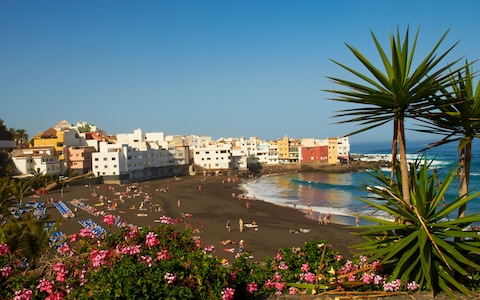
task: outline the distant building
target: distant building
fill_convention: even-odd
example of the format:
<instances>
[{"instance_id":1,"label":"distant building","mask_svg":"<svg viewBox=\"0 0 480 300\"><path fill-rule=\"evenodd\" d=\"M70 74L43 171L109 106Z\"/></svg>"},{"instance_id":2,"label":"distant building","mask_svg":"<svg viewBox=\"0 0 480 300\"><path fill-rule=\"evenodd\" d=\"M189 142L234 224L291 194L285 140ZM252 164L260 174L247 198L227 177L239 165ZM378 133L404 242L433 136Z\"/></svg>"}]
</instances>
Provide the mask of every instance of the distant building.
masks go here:
<instances>
[{"instance_id":1,"label":"distant building","mask_svg":"<svg viewBox=\"0 0 480 300\"><path fill-rule=\"evenodd\" d=\"M213 144L206 144L195 146L192 149L194 154L193 155L194 164L208 170L225 170L234 169L235 167L233 156L233 149L231 143L217 143Z\"/></svg>"},{"instance_id":2,"label":"distant building","mask_svg":"<svg viewBox=\"0 0 480 300\"><path fill-rule=\"evenodd\" d=\"M80 174L86 174L92 171L92 154L98 150L96 148L88 146L81 146L71 147L71 146L67 148L68 157L67 162L67 168L71 170L73 173Z\"/></svg>"},{"instance_id":3,"label":"distant building","mask_svg":"<svg viewBox=\"0 0 480 300\"><path fill-rule=\"evenodd\" d=\"M289 140L287 136L283 136L285 137L282 139L277 139L277 145L278 161L280 164L289 163Z\"/></svg>"},{"instance_id":4,"label":"distant building","mask_svg":"<svg viewBox=\"0 0 480 300\"><path fill-rule=\"evenodd\" d=\"M178 174L181 169L176 167L188 166L190 159L188 146L176 146L165 141L165 135L159 132L155 133L143 133L140 129L136 129L133 134L119 134L116 138L117 143L100 142L99 147L99 152L92 152L92 170L95 175L99 177L103 177L105 181L113 181L120 182L137 181Z\"/></svg>"},{"instance_id":5,"label":"distant building","mask_svg":"<svg viewBox=\"0 0 480 300\"><path fill-rule=\"evenodd\" d=\"M320 163L328 163L328 146L326 145L320 146L322 145L316 145L312 146L305 146L301 147L301 161L307 163L317 162Z\"/></svg>"},{"instance_id":6,"label":"distant building","mask_svg":"<svg viewBox=\"0 0 480 300\"><path fill-rule=\"evenodd\" d=\"M12 152L12 160L16 168L16 174L34 174L35 172L40 173L45 175L56 176L60 175L61 168L61 164L55 152L54 147L50 146L45 147L39 147L28 149L17 149Z\"/></svg>"},{"instance_id":7,"label":"distant building","mask_svg":"<svg viewBox=\"0 0 480 300\"><path fill-rule=\"evenodd\" d=\"M48 129L42 133L37 135L33 139L33 148L49 147L53 147L54 151L54 154L58 156L58 159L61 164L61 168L60 173L64 175L68 167L68 163L66 155L67 147L71 146L74 147L83 146L87 146L85 138L80 136L77 130L68 127L69 123L65 121L63 121L53 127Z\"/></svg>"}]
</instances>

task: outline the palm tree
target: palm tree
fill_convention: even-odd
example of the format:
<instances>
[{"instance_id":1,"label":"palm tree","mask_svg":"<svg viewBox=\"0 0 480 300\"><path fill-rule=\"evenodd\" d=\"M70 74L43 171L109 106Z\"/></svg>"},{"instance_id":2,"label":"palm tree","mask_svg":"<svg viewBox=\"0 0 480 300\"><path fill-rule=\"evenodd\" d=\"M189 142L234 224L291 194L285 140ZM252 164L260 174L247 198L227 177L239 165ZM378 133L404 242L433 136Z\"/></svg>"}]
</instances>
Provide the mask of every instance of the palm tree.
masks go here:
<instances>
[{"instance_id":1,"label":"palm tree","mask_svg":"<svg viewBox=\"0 0 480 300\"><path fill-rule=\"evenodd\" d=\"M473 81L473 70L470 70L470 64L467 60L465 66L450 78L452 91L450 97L453 99L444 105L438 105L439 112L433 112L424 116L423 120L426 124L423 129L416 129L416 131L445 135L445 137L439 141L429 144L430 148L453 142L458 142L459 160L459 164L461 168L459 173L460 179L460 196L466 196L469 191L469 181L473 139L480 137L480 81L477 82L476 87ZM458 215L459 218L464 217L466 209L466 204L459 208Z\"/></svg>"},{"instance_id":2,"label":"palm tree","mask_svg":"<svg viewBox=\"0 0 480 300\"><path fill-rule=\"evenodd\" d=\"M47 184L48 179L48 175L46 175L42 172L38 170L35 170L32 172L33 176L30 180L33 188L36 190L41 188L45 188Z\"/></svg>"},{"instance_id":3,"label":"palm tree","mask_svg":"<svg viewBox=\"0 0 480 300\"><path fill-rule=\"evenodd\" d=\"M354 47L348 44L348 48L370 73L372 78L332 59L334 63L361 79L361 83L333 77L327 77L348 90L326 90L338 95L330 100L359 104L362 108L356 108L341 110L333 117L346 117L347 119L338 123L356 122L361 124L361 128L347 135L352 135L366 131L389 122L393 120L392 157L392 179L398 151L402 181L402 193L406 206L411 204L409 191L408 168L406 155L405 118L413 118L425 111L430 110L435 103L432 98L439 93L448 82L448 75L442 74L451 68L458 60L441 67L436 67L456 45L456 43L438 56L436 52L449 31L447 31L428 54L416 67L412 69L419 31L417 31L412 45L409 49L409 30L407 29L403 41L397 28L396 35L390 34L390 49L391 57L389 58L372 31L372 37L383 64L384 72L380 70Z\"/></svg>"},{"instance_id":4,"label":"palm tree","mask_svg":"<svg viewBox=\"0 0 480 300\"><path fill-rule=\"evenodd\" d=\"M439 172L431 172L429 164L424 156L422 160L415 161L410 168L411 207L402 205L402 195L400 183L391 183L391 179L380 170L368 171L369 176L364 188L385 201L380 202L365 198L359 200L381 212L386 213L394 218L394 221L374 216L362 216L362 218L371 221L370 225L361 226L362 230L359 234L365 237L367 241L355 247L364 255L368 256L370 260L380 259L383 270L391 273L392 278L399 278L403 282L409 282L413 280L435 294L442 290L454 299L451 290L453 288L467 295L476 281L470 277L471 271L480 268L474 254L480 252L480 242L477 231L465 231L465 226L473 223L480 222L480 216L477 212L460 219L449 220L448 216L467 203L480 195L480 191L470 195L453 199L444 204L444 198L456 176L459 167L451 168L442 178ZM396 176L402 176L397 164Z\"/></svg>"},{"instance_id":5,"label":"palm tree","mask_svg":"<svg viewBox=\"0 0 480 300\"><path fill-rule=\"evenodd\" d=\"M11 134L14 140L16 141L17 147L22 148L23 148L23 142L24 140L28 140L28 134L27 134L25 129L18 129L10 128L9 131Z\"/></svg>"},{"instance_id":6,"label":"palm tree","mask_svg":"<svg viewBox=\"0 0 480 300\"><path fill-rule=\"evenodd\" d=\"M50 235L61 223L62 219L57 220L50 230L47 230L46 223L49 223L49 215L39 220L34 217L32 213L27 213L19 220L11 219L3 228L5 237L5 241L9 246L12 251L20 250L21 255L27 258L29 263L32 268L35 268L39 258L47 252L51 247L49 243L50 241Z\"/></svg>"},{"instance_id":7,"label":"palm tree","mask_svg":"<svg viewBox=\"0 0 480 300\"><path fill-rule=\"evenodd\" d=\"M10 186L12 194L19 202L20 205L23 204L23 198L29 191L31 187L29 183L27 181L21 180L11 180L10 182Z\"/></svg>"},{"instance_id":8,"label":"palm tree","mask_svg":"<svg viewBox=\"0 0 480 300\"><path fill-rule=\"evenodd\" d=\"M6 214L13 201L10 187L11 181L8 177L1 177L0 180L0 216L4 214ZM0 221L1 221L1 217L0 217Z\"/></svg>"}]
</instances>

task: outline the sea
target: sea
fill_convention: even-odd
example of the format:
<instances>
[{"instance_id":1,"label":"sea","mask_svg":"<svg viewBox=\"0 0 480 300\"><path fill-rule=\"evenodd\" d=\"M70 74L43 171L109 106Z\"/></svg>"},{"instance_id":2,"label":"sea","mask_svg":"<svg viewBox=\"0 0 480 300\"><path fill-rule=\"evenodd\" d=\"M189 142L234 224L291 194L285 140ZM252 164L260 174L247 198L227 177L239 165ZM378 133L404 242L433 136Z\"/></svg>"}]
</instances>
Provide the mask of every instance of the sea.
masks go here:
<instances>
[{"instance_id":1,"label":"sea","mask_svg":"<svg viewBox=\"0 0 480 300\"><path fill-rule=\"evenodd\" d=\"M369 175L367 171L346 173L331 173L315 171L308 171L289 174L264 176L246 181L241 185L248 196L278 205L287 206L305 211L309 208L313 211L311 218L316 218L320 215L331 214L331 221L338 224L355 225L355 219L357 215L367 215L390 219L392 216L385 215L362 202L357 198L365 198L372 199L373 195L364 189L364 183L368 182ZM421 152L430 141L420 140L407 141L407 160L412 162L424 155L430 163L430 168L438 170L441 175L457 165L459 157L458 144L454 142ZM350 153L355 156L361 155L362 160L390 160L391 154L391 142L360 142L350 144ZM469 189L475 192L480 191L480 155L476 155L480 148L480 141L474 140L472 148L472 156ZM467 203L467 214L480 212L480 196ZM446 196L447 202L455 198L455 194L459 188L458 181L453 180ZM383 171L390 175L390 168L386 168ZM457 216L453 215L448 218L454 218ZM363 222L360 216L360 225Z\"/></svg>"}]
</instances>

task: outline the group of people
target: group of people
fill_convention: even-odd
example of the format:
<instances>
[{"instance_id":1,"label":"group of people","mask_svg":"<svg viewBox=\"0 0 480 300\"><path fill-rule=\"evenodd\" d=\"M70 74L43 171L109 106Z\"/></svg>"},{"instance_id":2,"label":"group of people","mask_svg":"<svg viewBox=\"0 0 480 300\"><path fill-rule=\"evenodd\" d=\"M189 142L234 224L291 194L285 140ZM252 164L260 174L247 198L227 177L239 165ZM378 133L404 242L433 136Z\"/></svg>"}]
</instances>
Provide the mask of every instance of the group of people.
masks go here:
<instances>
[{"instance_id":1,"label":"group of people","mask_svg":"<svg viewBox=\"0 0 480 300\"><path fill-rule=\"evenodd\" d=\"M318 223L322 225L328 225L330 223L331 219L331 214L329 213L326 215L324 216L321 212L318 219Z\"/></svg>"},{"instance_id":2,"label":"group of people","mask_svg":"<svg viewBox=\"0 0 480 300\"><path fill-rule=\"evenodd\" d=\"M245 226L246 227L250 227L256 229L254 230L258 230L258 225L256 221L254 220L253 219L252 223L244 224L243 218L242 220L240 217L239 222L239 232L243 232ZM228 219L226 224L226 228L228 232L231 232L231 221L232 220Z\"/></svg>"}]
</instances>

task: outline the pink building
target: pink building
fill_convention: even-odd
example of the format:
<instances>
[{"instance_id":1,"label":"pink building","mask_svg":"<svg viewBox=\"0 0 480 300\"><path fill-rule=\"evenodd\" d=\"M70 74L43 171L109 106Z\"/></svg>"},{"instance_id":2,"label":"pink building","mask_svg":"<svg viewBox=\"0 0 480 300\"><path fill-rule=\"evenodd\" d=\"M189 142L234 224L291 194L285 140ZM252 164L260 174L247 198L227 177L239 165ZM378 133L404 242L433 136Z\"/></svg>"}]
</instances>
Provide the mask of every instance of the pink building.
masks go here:
<instances>
[{"instance_id":1,"label":"pink building","mask_svg":"<svg viewBox=\"0 0 480 300\"><path fill-rule=\"evenodd\" d=\"M74 147L68 147L67 150L68 155L67 168L75 173L80 174L86 174L92 170L92 153L97 151L94 147L84 146L76 146Z\"/></svg>"}]
</instances>

